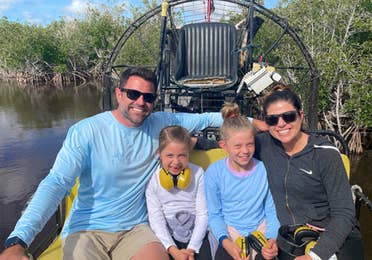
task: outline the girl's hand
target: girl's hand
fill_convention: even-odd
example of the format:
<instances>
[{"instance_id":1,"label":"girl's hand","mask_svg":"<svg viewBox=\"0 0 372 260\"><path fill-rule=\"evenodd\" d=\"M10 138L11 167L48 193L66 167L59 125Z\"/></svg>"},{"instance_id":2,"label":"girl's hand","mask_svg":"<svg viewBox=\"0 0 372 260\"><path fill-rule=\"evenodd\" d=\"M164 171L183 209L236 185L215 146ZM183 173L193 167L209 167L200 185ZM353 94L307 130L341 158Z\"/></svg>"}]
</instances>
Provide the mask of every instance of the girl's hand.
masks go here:
<instances>
[{"instance_id":1,"label":"girl's hand","mask_svg":"<svg viewBox=\"0 0 372 260\"><path fill-rule=\"evenodd\" d=\"M242 259L240 254L241 252L241 250L238 245L229 239L227 238L225 238L222 243L223 247L229 254L234 260L244 260L246 259Z\"/></svg>"},{"instance_id":2,"label":"girl's hand","mask_svg":"<svg viewBox=\"0 0 372 260\"><path fill-rule=\"evenodd\" d=\"M181 250L184 254L188 255L188 256L187 260L194 260L194 252L195 254L194 250L190 249L181 249Z\"/></svg>"},{"instance_id":3,"label":"girl's hand","mask_svg":"<svg viewBox=\"0 0 372 260\"><path fill-rule=\"evenodd\" d=\"M175 260L189 260L189 253L183 249L179 250L176 246L173 246L169 247L168 251L174 259Z\"/></svg>"},{"instance_id":4,"label":"girl's hand","mask_svg":"<svg viewBox=\"0 0 372 260\"><path fill-rule=\"evenodd\" d=\"M265 259L270 260L268 259L273 259L274 257L278 255L278 249L277 244L275 239L269 239L267 245L264 247L262 247L261 253L264 258Z\"/></svg>"}]
</instances>

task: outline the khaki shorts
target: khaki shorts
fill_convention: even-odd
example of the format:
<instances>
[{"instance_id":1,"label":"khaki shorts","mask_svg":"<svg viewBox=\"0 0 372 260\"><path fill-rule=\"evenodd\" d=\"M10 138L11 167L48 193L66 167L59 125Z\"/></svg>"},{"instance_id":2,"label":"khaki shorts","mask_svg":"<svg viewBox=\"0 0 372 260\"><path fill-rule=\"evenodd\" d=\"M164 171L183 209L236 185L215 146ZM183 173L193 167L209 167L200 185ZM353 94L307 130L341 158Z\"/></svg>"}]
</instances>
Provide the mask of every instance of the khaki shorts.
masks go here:
<instances>
[{"instance_id":1,"label":"khaki shorts","mask_svg":"<svg viewBox=\"0 0 372 260\"><path fill-rule=\"evenodd\" d=\"M114 233L97 230L89 231L83 231L71 234L63 242L63 260L96 260L111 260L119 259L124 260L129 259L135 255L142 247L149 243L156 242L161 243L147 224L141 224L128 231L113 232Z\"/></svg>"}]
</instances>

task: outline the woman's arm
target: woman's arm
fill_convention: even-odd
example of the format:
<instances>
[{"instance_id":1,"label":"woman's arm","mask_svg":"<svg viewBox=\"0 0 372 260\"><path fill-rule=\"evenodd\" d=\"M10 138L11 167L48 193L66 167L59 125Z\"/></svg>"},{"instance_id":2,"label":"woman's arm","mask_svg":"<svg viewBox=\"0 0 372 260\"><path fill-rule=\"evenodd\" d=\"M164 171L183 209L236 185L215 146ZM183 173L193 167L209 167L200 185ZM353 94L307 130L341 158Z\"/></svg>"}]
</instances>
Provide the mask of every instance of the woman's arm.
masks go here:
<instances>
[{"instance_id":1,"label":"woman's arm","mask_svg":"<svg viewBox=\"0 0 372 260\"><path fill-rule=\"evenodd\" d=\"M330 220L325 228L326 230L321 233L316 246L312 249L316 254L322 258L328 259L332 255L340 249L356 222L355 215L355 211L350 186L340 154L334 149L325 149L319 148L318 153L318 161L322 176L322 183L328 198L328 200L330 211Z\"/></svg>"}]
</instances>

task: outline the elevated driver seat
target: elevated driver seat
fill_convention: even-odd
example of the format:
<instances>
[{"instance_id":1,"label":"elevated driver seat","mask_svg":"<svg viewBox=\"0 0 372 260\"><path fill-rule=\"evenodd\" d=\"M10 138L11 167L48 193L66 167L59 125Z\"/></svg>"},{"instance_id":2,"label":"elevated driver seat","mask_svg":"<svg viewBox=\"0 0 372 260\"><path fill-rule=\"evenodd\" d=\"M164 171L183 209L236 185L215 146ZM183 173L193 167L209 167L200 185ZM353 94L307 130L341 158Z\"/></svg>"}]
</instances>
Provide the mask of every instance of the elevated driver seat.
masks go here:
<instances>
[{"instance_id":1,"label":"elevated driver seat","mask_svg":"<svg viewBox=\"0 0 372 260\"><path fill-rule=\"evenodd\" d=\"M181 87L196 88L200 90L206 89L211 90L216 90L226 89L234 85L238 79L237 73L238 61L238 57L233 53L236 48L236 30L234 26L226 23L212 22L197 23L184 25L180 30L174 66L174 79L176 84Z\"/></svg>"}]
</instances>

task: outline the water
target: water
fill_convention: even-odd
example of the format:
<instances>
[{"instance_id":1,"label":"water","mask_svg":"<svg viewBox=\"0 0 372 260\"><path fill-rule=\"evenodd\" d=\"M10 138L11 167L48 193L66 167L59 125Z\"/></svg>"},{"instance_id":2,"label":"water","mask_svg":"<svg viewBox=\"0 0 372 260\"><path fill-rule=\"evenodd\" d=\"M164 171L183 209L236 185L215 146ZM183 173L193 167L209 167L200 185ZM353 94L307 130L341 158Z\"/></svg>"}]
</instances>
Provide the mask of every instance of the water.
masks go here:
<instances>
[{"instance_id":1,"label":"water","mask_svg":"<svg viewBox=\"0 0 372 260\"><path fill-rule=\"evenodd\" d=\"M64 90L48 88L37 89L31 88L22 90L16 86L0 82L0 208L0 251L2 250L4 241L20 216L26 202L35 191L39 182L43 179L50 169L66 135L67 130L72 124L85 117L95 114L100 111L101 91L94 86L89 86L81 88L69 88ZM49 232L50 228L44 232Z\"/></svg>"},{"instance_id":2,"label":"water","mask_svg":"<svg viewBox=\"0 0 372 260\"><path fill-rule=\"evenodd\" d=\"M86 117L100 112L101 102L101 92L96 86L89 86L78 88L57 89L51 88L42 88L38 89L32 88L22 89L10 84L0 82L0 215L0 251L3 250L3 243L15 224L25 206L26 202L35 191L39 182L47 174L64 139L68 128L74 123ZM352 157L352 173L351 184L358 183L363 189L367 196L372 197L372 174L370 164L372 156L372 151L367 151L362 156ZM371 219L372 213L367 211L366 207L362 207L360 222L366 250L366 259L372 259L372 224ZM42 235L48 232L53 223L53 219Z\"/></svg>"}]
</instances>

